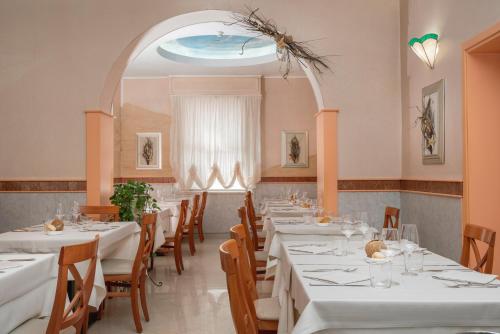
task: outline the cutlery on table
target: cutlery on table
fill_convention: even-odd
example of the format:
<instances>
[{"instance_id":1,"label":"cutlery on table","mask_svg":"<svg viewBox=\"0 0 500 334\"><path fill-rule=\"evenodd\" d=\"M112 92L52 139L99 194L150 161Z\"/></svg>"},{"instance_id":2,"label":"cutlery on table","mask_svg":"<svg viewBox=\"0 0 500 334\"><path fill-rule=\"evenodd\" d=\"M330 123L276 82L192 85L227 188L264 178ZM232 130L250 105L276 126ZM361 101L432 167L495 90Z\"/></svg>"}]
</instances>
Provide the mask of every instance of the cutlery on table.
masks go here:
<instances>
[{"instance_id":1,"label":"cutlery on table","mask_svg":"<svg viewBox=\"0 0 500 334\"><path fill-rule=\"evenodd\" d=\"M327 272L336 271L349 272L353 272L358 270L358 268L332 268L328 269L318 269L304 270L301 272Z\"/></svg>"},{"instance_id":2,"label":"cutlery on table","mask_svg":"<svg viewBox=\"0 0 500 334\"><path fill-rule=\"evenodd\" d=\"M292 245L288 245L288 248L293 247L300 247L313 246L322 247L327 245L326 243L320 244L321 243L316 244L313 243L309 244L300 244Z\"/></svg>"},{"instance_id":3,"label":"cutlery on table","mask_svg":"<svg viewBox=\"0 0 500 334\"><path fill-rule=\"evenodd\" d=\"M485 283L474 282L470 281L457 279L449 279L436 276L433 275L432 278L438 280L454 283L456 284L454 285L459 285L473 287L500 287L500 284L493 284L491 283L495 280ZM454 287L454 286L444 283L449 287Z\"/></svg>"},{"instance_id":4,"label":"cutlery on table","mask_svg":"<svg viewBox=\"0 0 500 334\"><path fill-rule=\"evenodd\" d=\"M310 286L322 286L339 287L369 287L372 285L368 284L329 284L313 283L309 283Z\"/></svg>"},{"instance_id":5,"label":"cutlery on table","mask_svg":"<svg viewBox=\"0 0 500 334\"><path fill-rule=\"evenodd\" d=\"M369 278L355 281L347 283L342 284L335 281L322 278L315 277L303 275L302 277L313 280L318 281L323 283L327 283L331 285L342 286L350 285L363 282L371 280Z\"/></svg>"},{"instance_id":6,"label":"cutlery on table","mask_svg":"<svg viewBox=\"0 0 500 334\"><path fill-rule=\"evenodd\" d=\"M289 248L289 251L302 253L313 254L315 253L311 251L302 250L298 249L293 249Z\"/></svg>"},{"instance_id":7,"label":"cutlery on table","mask_svg":"<svg viewBox=\"0 0 500 334\"><path fill-rule=\"evenodd\" d=\"M19 258L17 259L0 259L0 261L19 262L24 262L35 261L35 258Z\"/></svg>"},{"instance_id":8,"label":"cutlery on table","mask_svg":"<svg viewBox=\"0 0 500 334\"><path fill-rule=\"evenodd\" d=\"M470 283L459 283L453 284L445 283L446 287L451 288L495 288L500 287L500 284L484 284L482 285L472 284L472 282L468 282Z\"/></svg>"},{"instance_id":9,"label":"cutlery on table","mask_svg":"<svg viewBox=\"0 0 500 334\"><path fill-rule=\"evenodd\" d=\"M468 269L464 268L465 269L457 268L443 268L441 269L424 269L423 272L437 272L454 271L463 271L465 272L472 271L472 269Z\"/></svg>"}]
</instances>

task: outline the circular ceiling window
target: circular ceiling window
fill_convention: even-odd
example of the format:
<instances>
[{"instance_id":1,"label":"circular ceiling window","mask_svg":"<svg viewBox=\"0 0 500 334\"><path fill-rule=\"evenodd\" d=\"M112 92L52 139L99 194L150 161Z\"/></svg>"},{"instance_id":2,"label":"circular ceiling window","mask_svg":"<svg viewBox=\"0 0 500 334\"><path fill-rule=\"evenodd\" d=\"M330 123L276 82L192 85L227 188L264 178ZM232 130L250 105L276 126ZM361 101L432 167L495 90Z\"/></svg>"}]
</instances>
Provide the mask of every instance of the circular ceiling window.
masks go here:
<instances>
[{"instance_id":1,"label":"circular ceiling window","mask_svg":"<svg viewBox=\"0 0 500 334\"><path fill-rule=\"evenodd\" d=\"M220 22L211 22L188 26L175 31L165 36L162 40L157 49L158 53L169 60L186 63L209 66L248 66L276 61L276 45L273 39L266 37L253 35L240 27L232 26L227 26Z\"/></svg>"}]
</instances>

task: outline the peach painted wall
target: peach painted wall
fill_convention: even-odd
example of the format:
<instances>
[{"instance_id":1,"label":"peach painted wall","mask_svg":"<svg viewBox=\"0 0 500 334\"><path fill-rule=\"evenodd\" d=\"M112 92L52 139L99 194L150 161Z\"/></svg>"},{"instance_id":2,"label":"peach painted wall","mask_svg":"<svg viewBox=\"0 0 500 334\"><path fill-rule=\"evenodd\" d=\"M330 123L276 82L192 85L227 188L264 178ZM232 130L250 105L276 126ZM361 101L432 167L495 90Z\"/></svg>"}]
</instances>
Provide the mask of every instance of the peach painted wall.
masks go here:
<instances>
[{"instance_id":1,"label":"peach painted wall","mask_svg":"<svg viewBox=\"0 0 500 334\"><path fill-rule=\"evenodd\" d=\"M211 9L242 11L247 4L258 8L268 17L272 18L298 40L318 39L312 46L318 53L340 55L330 59L334 71L326 73L319 80L326 108L340 108L339 120L340 176L344 178L400 177L401 137L399 95L399 0L317 0L313 1L287 0L233 0L152 0L146 3L134 0L109 1L89 0L82 2L40 0L35 2L5 1L0 2L0 34L2 42L0 59L0 179L85 179L85 125L83 111L110 106L111 100L101 103L103 88L114 63L135 38L165 19L188 12Z\"/></svg>"},{"instance_id":2,"label":"peach painted wall","mask_svg":"<svg viewBox=\"0 0 500 334\"><path fill-rule=\"evenodd\" d=\"M170 94L262 94L261 124L262 128L262 176L316 176L316 136L314 114L317 108L309 81L305 78L290 78L286 81L280 78L240 77L176 77L166 78L132 78L124 79L122 83L123 87L122 105L119 117L114 120L120 125L115 127L115 131L120 131L121 140L115 144L115 155L120 156L120 166L115 169L115 177L152 176L173 176L168 161L169 156L170 114ZM281 130L305 130L309 132L309 168L284 168L280 167L281 137ZM162 132L163 146L163 170L135 170L136 138L136 132L146 132Z\"/></svg>"},{"instance_id":3,"label":"peach painted wall","mask_svg":"<svg viewBox=\"0 0 500 334\"><path fill-rule=\"evenodd\" d=\"M408 179L433 179L462 180L463 176L462 163L463 157L462 150L463 144L462 125L462 43L469 39L500 20L500 1L494 0L409 0L408 5L408 34L404 43L414 36L420 36L426 33L434 32L440 35L440 48L435 67L432 71L421 61L417 58L409 48L405 48L407 55L407 76L402 79L402 96L408 95L408 103L403 100L402 153L402 177ZM413 125L418 114L414 107L421 104L421 89L426 86L444 78L445 80L445 165L423 165L421 158L421 134L418 127Z\"/></svg>"},{"instance_id":4,"label":"peach painted wall","mask_svg":"<svg viewBox=\"0 0 500 334\"><path fill-rule=\"evenodd\" d=\"M500 142L500 131L497 130L500 123L500 70L500 53L495 54L476 54L467 56L467 63L468 111L467 115L468 123L467 133L468 175L468 217L465 217L467 223L477 224L488 227L498 232L500 224L494 217L500 216L500 209L498 205L500 201L500 195L498 191L500 187L500 154L498 154ZM495 247L494 273L500 274L500 247Z\"/></svg>"}]
</instances>

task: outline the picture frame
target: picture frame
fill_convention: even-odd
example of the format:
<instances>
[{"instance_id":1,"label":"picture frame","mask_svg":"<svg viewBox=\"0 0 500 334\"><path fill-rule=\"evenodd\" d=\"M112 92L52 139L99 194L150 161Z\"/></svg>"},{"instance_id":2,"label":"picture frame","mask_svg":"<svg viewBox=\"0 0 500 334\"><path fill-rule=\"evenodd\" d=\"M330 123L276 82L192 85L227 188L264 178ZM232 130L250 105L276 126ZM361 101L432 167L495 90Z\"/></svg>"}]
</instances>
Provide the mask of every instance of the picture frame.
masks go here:
<instances>
[{"instance_id":1,"label":"picture frame","mask_svg":"<svg viewBox=\"0 0 500 334\"><path fill-rule=\"evenodd\" d=\"M441 80L423 88L422 91L422 114L419 118L421 126L422 138L422 161L424 165L444 164L445 158L445 82L443 78Z\"/></svg>"},{"instance_id":2,"label":"picture frame","mask_svg":"<svg viewBox=\"0 0 500 334\"><path fill-rule=\"evenodd\" d=\"M136 133L137 139L137 148L136 169L142 169L153 170L162 168L162 136L161 132L143 132L139 133Z\"/></svg>"},{"instance_id":3,"label":"picture frame","mask_svg":"<svg viewBox=\"0 0 500 334\"><path fill-rule=\"evenodd\" d=\"M308 168L309 164L308 139L308 131L287 131L283 130L281 133L281 167L286 168Z\"/></svg>"}]
</instances>

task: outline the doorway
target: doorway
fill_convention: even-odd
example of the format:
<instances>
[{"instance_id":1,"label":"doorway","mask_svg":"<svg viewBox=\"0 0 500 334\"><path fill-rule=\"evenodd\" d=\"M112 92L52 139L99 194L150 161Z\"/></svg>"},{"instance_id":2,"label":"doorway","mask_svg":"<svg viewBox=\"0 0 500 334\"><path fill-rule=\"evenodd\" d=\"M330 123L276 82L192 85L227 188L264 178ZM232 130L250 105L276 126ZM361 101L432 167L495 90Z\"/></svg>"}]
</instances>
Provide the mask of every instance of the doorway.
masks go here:
<instances>
[{"instance_id":1,"label":"doorway","mask_svg":"<svg viewBox=\"0 0 500 334\"><path fill-rule=\"evenodd\" d=\"M464 75L464 181L463 225L471 223L481 225L500 232L500 191L500 132L498 128L500 121L500 22L493 27L475 37L464 44L463 49ZM495 252L493 273L500 273L500 247L496 247Z\"/></svg>"}]
</instances>

